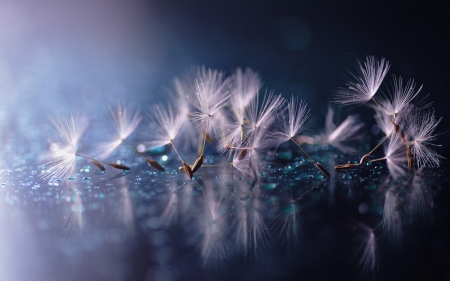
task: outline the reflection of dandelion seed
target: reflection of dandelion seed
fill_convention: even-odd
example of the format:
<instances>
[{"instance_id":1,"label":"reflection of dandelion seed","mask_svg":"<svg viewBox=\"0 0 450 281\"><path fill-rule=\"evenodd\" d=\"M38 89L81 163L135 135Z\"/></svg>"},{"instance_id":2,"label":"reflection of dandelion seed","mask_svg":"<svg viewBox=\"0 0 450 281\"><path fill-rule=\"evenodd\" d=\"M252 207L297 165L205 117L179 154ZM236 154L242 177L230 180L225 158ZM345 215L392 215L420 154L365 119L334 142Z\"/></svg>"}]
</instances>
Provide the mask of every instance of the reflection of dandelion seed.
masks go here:
<instances>
[{"instance_id":1,"label":"reflection of dandelion seed","mask_svg":"<svg viewBox=\"0 0 450 281\"><path fill-rule=\"evenodd\" d=\"M377 239L374 232L375 230L363 224L357 223L355 229L358 233L355 240L357 247L355 250L354 254L357 260L357 265L361 271L361 277L365 279L373 279L375 271L378 266L377 243Z\"/></svg>"},{"instance_id":2,"label":"reflection of dandelion seed","mask_svg":"<svg viewBox=\"0 0 450 281\"><path fill-rule=\"evenodd\" d=\"M402 229L402 223L400 214L399 209L399 205L400 207L402 201L398 200L398 196L397 192L391 189L386 192L384 206L382 224L383 222L383 228L386 232L386 233L392 240L397 241L401 238L403 230Z\"/></svg>"},{"instance_id":3,"label":"reflection of dandelion seed","mask_svg":"<svg viewBox=\"0 0 450 281\"><path fill-rule=\"evenodd\" d=\"M408 189L409 192L407 197L407 204L411 210L412 214L422 215L422 216L426 214L432 209L433 205L433 197L431 192L424 180L424 175L422 170L417 170L419 171L415 171Z\"/></svg>"},{"instance_id":4,"label":"reflection of dandelion seed","mask_svg":"<svg viewBox=\"0 0 450 281\"><path fill-rule=\"evenodd\" d=\"M225 228L227 221L224 213L223 212L224 203L223 199L215 199L214 190L209 183L203 186L204 195L207 212L206 212L202 227L203 237L201 248L201 253L204 260L204 266L215 265L219 265L228 259L232 253L230 242L226 236ZM206 196L206 188L209 192L210 196Z\"/></svg>"}]
</instances>

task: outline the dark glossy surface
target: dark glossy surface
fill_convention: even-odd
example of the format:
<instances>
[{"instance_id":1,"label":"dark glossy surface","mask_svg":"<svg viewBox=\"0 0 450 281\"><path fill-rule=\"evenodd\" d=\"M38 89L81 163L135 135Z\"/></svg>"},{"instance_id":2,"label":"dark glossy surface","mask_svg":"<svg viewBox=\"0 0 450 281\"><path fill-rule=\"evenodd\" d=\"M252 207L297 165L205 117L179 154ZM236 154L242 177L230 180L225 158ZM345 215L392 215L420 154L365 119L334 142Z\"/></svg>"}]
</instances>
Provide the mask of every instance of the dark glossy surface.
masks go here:
<instances>
[{"instance_id":1,"label":"dark glossy surface","mask_svg":"<svg viewBox=\"0 0 450 281\"><path fill-rule=\"evenodd\" d=\"M103 174L89 161L79 158L73 179L50 185L39 177L50 145L60 139L48 117L82 112L91 120L80 150L89 154L111 128L106 106L120 100L136 105L146 114L155 101L165 101L165 87L171 87L172 78L193 65L204 65L230 72L237 67L251 67L260 72L265 87L287 97L292 94L306 100L317 125L311 126L308 134L320 133L331 91L346 82L341 75L353 67L354 57L363 58L367 55L383 56L392 63L391 73L413 78L434 103L436 115L444 117L437 130L446 133L449 127L448 102L449 28L447 11L437 2L383 1L226 1L219 3L208 1L108 1L25 1L5 1L0 6L0 280L354 280L360 280L362 276L379 280L449 280L450 252L448 160L444 160L441 167L421 174L412 173L406 182L392 182L383 162L332 174L332 179L323 181L321 174L294 146L283 146L273 158L267 157L264 171L255 185L252 179L236 174L232 168L201 168L190 182L178 169L180 165L172 151L151 155L157 159L167 155L164 174L152 169L129 148L121 147L109 160L121 159L133 169L127 173L108 168ZM365 123L363 141L352 145L365 154L382 136L373 133L373 111L364 107L343 110L342 116L356 112ZM345 155L331 148L305 146L330 171L334 165L360 160L361 155ZM364 271L360 262L372 231L376 248L376 271ZM447 133L438 136L436 150L449 159L449 137ZM205 156L213 164L225 161L209 148ZM133 134L129 140L136 146L142 140ZM192 163L197 155L189 154Z\"/></svg>"}]
</instances>

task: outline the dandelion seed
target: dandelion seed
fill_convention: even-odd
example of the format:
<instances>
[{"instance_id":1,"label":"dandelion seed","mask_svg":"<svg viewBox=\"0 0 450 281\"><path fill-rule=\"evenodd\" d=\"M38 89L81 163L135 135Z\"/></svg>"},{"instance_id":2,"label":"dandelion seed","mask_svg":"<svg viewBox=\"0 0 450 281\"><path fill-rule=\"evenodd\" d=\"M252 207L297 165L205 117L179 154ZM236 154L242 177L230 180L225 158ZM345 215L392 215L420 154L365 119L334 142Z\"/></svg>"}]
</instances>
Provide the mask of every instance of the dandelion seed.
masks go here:
<instances>
[{"instance_id":1,"label":"dandelion seed","mask_svg":"<svg viewBox=\"0 0 450 281\"><path fill-rule=\"evenodd\" d=\"M193 165L192 168L192 173L194 173L201 167L203 163L203 159L204 155L202 153L196 160Z\"/></svg>"},{"instance_id":2,"label":"dandelion seed","mask_svg":"<svg viewBox=\"0 0 450 281\"><path fill-rule=\"evenodd\" d=\"M191 113L191 117L192 121L198 124L201 131L214 135L219 135L219 128L223 120L223 115L219 114L222 109L226 104L230 96L229 86L230 80L229 78L223 80L223 73L218 71L202 67L197 70L194 86L189 92L188 99L193 105L194 109Z\"/></svg>"},{"instance_id":3,"label":"dandelion seed","mask_svg":"<svg viewBox=\"0 0 450 281\"><path fill-rule=\"evenodd\" d=\"M421 85L417 91L415 91L415 83L413 79L409 80L403 88L403 84L401 76L397 79L394 75L393 79L394 79L392 90L389 91L389 97L387 96L382 97L379 101L379 103L384 112L389 116L391 116L396 120L398 115L402 112L403 109L407 107L410 103L419 93L422 87Z\"/></svg>"},{"instance_id":4,"label":"dandelion seed","mask_svg":"<svg viewBox=\"0 0 450 281\"><path fill-rule=\"evenodd\" d=\"M115 132L112 134L110 136L111 141L99 145L97 149L102 152L96 157L103 159L107 157L121 144L134 132L142 119L141 115L131 107L117 103L114 107L110 107L109 110L110 115L113 121Z\"/></svg>"},{"instance_id":5,"label":"dandelion seed","mask_svg":"<svg viewBox=\"0 0 450 281\"><path fill-rule=\"evenodd\" d=\"M402 164L407 160L406 157L406 149L404 144L397 134L393 134L389 139L388 143L385 143L384 148L384 152L385 156L381 158L372 160L369 162L374 162L384 160L386 160L388 169L392 177L395 178L406 175L406 171Z\"/></svg>"},{"instance_id":6,"label":"dandelion seed","mask_svg":"<svg viewBox=\"0 0 450 281\"><path fill-rule=\"evenodd\" d=\"M230 99L231 112L232 120L225 125L223 134L225 137L223 142L219 144L219 150L223 148L223 143L231 143L235 145L240 142L243 142L246 136L246 132L245 125L249 123L246 114L246 109L251 102L254 101L260 89L262 84L258 74L247 68L243 73L241 69L237 69L235 74L232 77L232 87L233 93Z\"/></svg>"},{"instance_id":7,"label":"dandelion seed","mask_svg":"<svg viewBox=\"0 0 450 281\"><path fill-rule=\"evenodd\" d=\"M154 168L160 171L165 171L165 169L156 161L151 159L147 159L148 164Z\"/></svg>"},{"instance_id":8,"label":"dandelion seed","mask_svg":"<svg viewBox=\"0 0 450 281\"><path fill-rule=\"evenodd\" d=\"M301 101L297 102L293 96L287 106L287 116L284 110L278 115L279 125L279 131L277 132L278 138L280 143L290 140L295 143L305 155L313 162L317 169L321 172L328 178L330 178L330 173L319 163L312 158L293 138L304 128L304 125L307 120L309 116L309 111L306 111L306 104Z\"/></svg>"},{"instance_id":9,"label":"dandelion seed","mask_svg":"<svg viewBox=\"0 0 450 281\"><path fill-rule=\"evenodd\" d=\"M175 112L174 111L171 105L165 107L161 104L157 104L153 106L153 111L154 115L150 118L150 122L156 127L148 132L146 134L149 140L147 142L150 147L157 147L166 145L174 141L179 133L181 129L187 120L186 116L180 114Z\"/></svg>"},{"instance_id":10,"label":"dandelion seed","mask_svg":"<svg viewBox=\"0 0 450 281\"><path fill-rule=\"evenodd\" d=\"M56 144L51 154L52 159L44 164L50 167L41 175L42 179L53 182L59 179L65 180L69 174L73 174L75 171L75 167L78 148L79 141L87 127L87 119L83 116L76 117L72 116L62 117L58 119L53 119L51 120L60 135L63 142L62 144Z\"/></svg>"},{"instance_id":11,"label":"dandelion seed","mask_svg":"<svg viewBox=\"0 0 450 281\"><path fill-rule=\"evenodd\" d=\"M390 67L389 62L382 58L378 61L372 56L367 56L365 62L358 61L358 74L350 73L351 81L346 83L346 88L340 88L334 96L334 101L343 105L361 104L371 100L378 90L382 82Z\"/></svg>"},{"instance_id":12,"label":"dandelion seed","mask_svg":"<svg viewBox=\"0 0 450 281\"><path fill-rule=\"evenodd\" d=\"M192 179L193 173L191 167L187 165L187 164L183 162L182 165L183 163L183 167L185 174L190 178L188 179Z\"/></svg>"},{"instance_id":13,"label":"dandelion seed","mask_svg":"<svg viewBox=\"0 0 450 281\"><path fill-rule=\"evenodd\" d=\"M248 131L250 133L259 128L263 125L266 127L270 126L274 120L275 112L282 106L285 101L281 95L274 95L273 92L264 95L263 100L260 107L259 104L259 94L250 103L246 109L246 115L250 127Z\"/></svg>"},{"instance_id":14,"label":"dandelion seed","mask_svg":"<svg viewBox=\"0 0 450 281\"><path fill-rule=\"evenodd\" d=\"M302 101L297 101L295 97L292 96L290 102L288 103L286 111L282 111L278 116L279 122L279 133L284 139L279 140L283 142L288 140L294 137L298 134L304 129L310 114L309 115L309 110L306 109L306 104Z\"/></svg>"},{"instance_id":15,"label":"dandelion seed","mask_svg":"<svg viewBox=\"0 0 450 281\"><path fill-rule=\"evenodd\" d=\"M92 161L93 164L102 171L105 171L106 169L103 164L102 164L98 161L94 161L96 160Z\"/></svg>"},{"instance_id":16,"label":"dandelion seed","mask_svg":"<svg viewBox=\"0 0 450 281\"><path fill-rule=\"evenodd\" d=\"M127 166L122 164L110 163L109 164L109 165L117 169L125 170L129 170L131 169Z\"/></svg>"},{"instance_id":17,"label":"dandelion seed","mask_svg":"<svg viewBox=\"0 0 450 281\"><path fill-rule=\"evenodd\" d=\"M411 148L411 152L413 156L418 168L421 169L427 166L435 167L439 167L441 156L436 152L434 148L436 145L432 143L436 138L438 136L433 132L442 119L435 120L434 112L431 111L421 114L417 111L415 111L406 118L405 123L408 126L406 132L408 139L408 144Z\"/></svg>"}]
</instances>

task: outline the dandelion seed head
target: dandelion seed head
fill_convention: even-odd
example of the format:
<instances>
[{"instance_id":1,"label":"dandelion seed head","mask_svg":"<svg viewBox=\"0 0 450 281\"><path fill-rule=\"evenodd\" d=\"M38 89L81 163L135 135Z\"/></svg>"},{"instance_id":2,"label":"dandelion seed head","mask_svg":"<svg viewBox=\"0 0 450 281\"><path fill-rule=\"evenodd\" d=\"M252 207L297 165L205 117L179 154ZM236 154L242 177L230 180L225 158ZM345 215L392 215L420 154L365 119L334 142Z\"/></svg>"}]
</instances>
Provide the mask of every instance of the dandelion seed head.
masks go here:
<instances>
[{"instance_id":1,"label":"dandelion seed head","mask_svg":"<svg viewBox=\"0 0 450 281\"><path fill-rule=\"evenodd\" d=\"M286 140L292 138L301 132L305 128L305 124L309 117L309 110L306 109L306 104L303 100L298 101L293 95L287 105L286 109L278 113L279 127L280 133L285 136Z\"/></svg>"},{"instance_id":2,"label":"dandelion seed head","mask_svg":"<svg viewBox=\"0 0 450 281\"><path fill-rule=\"evenodd\" d=\"M42 173L41 178L49 182L53 182L60 179L63 180L67 179L67 176L75 171L75 166L79 142L87 127L88 122L86 116L78 116L76 117L72 116L65 116L58 118L52 119L52 122L57 130L63 142L59 144L51 144L50 160L44 163L48 168Z\"/></svg>"},{"instance_id":3,"label":"dandelion seed head","mask_svg":"<svg viewBox=\"0 0 450 281\"><path fill-rule=\"evenodd\" d=\"M153 106L153 115L150 117L150 121L155 124L155 129L147 132L146 133L148 140L148 146L154 147L163 146L175 140L183 125L187 120L186 116L175 112L171 105L165 107L161 104L157 104Z\"/></svg>"},{"instance_id":4,"label":"dandelion seed head","mask_svg":"<svg viewBox=\"0 0 450 281\"><path fill-rule=\"evenodd\" d=\"M442 118L436 120L433 110L421 114L421 112L415 109L405 120L404 125L407 127L406 134L409 139L409 144L411 147L413 155L419 169L421 169L427 166L435 167L439 167L442 156L438 155L434 147L437 146L433 143L437 136L434 132L435 129L442 119Z\"/></svg>"},{"instance_id":5,"label":"dandelion seed head","mask_svg":"<svg viewBox=\"0 0 450 281\"><path fill-rule=\"evenodd\" d=\"M371 100L378 90L382 82L390 67L389 62L382 58L380 60L376 60L374 56L367 56L365 62L358 61L358 74L350 73L350 81L346 83L346 87L340 88L334 95L334 102L344 105L350 105L361 104Z\"/></svg>"},{"instance_id":6,"label":"dandelion seed head","mask_svg":"<svg viewBox=\"0 0 450 281\"><path fill-rule=\"evenodd\" d=\"M419 93L422 87L421 85L417 91L415 89L416 85L413 79L408 80L405 86L403 86L403 82L401 77L397 78L394 75L392 89L389 90L388 94L383 97L379 98L379 103L385 114L389 115L394 117L394 119L406 108Z\"/></svg>"}]
</instances>

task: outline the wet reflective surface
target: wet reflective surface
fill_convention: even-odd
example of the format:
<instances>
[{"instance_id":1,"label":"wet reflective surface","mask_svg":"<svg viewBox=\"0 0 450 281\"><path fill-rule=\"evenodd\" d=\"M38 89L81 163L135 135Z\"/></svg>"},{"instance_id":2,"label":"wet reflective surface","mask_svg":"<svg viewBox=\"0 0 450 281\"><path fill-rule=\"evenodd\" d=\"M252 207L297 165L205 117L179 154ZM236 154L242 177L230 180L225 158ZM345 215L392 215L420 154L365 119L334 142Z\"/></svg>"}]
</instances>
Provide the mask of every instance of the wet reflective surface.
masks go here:
<instances>
[{"instance_id":1,"label":"wet reflective surface","mask_svg":"<svg viewBox=\"0 0 450 281\"><path fill-rule=\"evenodd\" d=\"M308 280L330 279L338 273L342 280L365 278L381 280L393 280L402 276L432 276L443 278L447 274L443 266L449 253L448 224L444 221L448 216L447 163L439 169L423 171L411 171L407 178L393 180L383 162L370 163L361 168L337 173L333 171L331 180L326 180L318 170L293 147L285 146L272 155L269 151L257 181L241 174L232 167L209 167L205 164L190 181L179 167L175 153L152 154L155 159L164 158L165 172L159 172L151 168L128 148L119 149L119 158L133 168L128 173L109 168L103 173L85 159L77 159L77 172L66 180L48 184L39 178L44 166L33 163L35 155L16 163L11 169L2 169L0 173L1 183L0 219L2 244L0 254L4 280L226 280L232 278L256 280L295 279L300 276ZM325 167L331 167L347 158L334 149L320 150L306 146ZM216 164L225 159L210 156L205 160L210 164Z\"/></svg>"}]
</instances>

